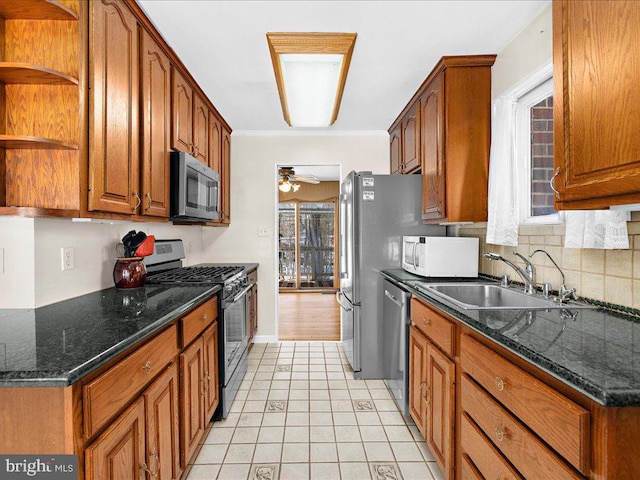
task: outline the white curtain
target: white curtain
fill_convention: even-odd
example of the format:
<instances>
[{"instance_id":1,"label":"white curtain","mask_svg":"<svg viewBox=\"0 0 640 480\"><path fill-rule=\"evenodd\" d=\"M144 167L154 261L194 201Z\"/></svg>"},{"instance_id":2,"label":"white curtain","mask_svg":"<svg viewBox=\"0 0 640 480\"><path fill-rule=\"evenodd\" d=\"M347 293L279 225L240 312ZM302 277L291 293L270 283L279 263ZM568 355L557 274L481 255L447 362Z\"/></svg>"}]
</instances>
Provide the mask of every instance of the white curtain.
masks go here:
<instances>
[{"instance_id":1,"label":"white curtain","mask_svg":"<svg viewBox=\"0 0 640 480\"><path fill-rule=\"evenodd\" d=\"M597 210L593 211L566 211L565 248L615 249L628 249L629 245L627 227L627 223L630 219L630 213L623 211Z\"/></svg>"},{"instance_id":2,"label":"white curtain","mask_svg":"<svg viewBox=\"0 0 640 480\"><path fill-rule=\"evenodd\" d=\"M514 158L515 154L515 120L516 98L512 96L503 96L495 99L492 108L492 125L488 196L488 219L486 239L487 243L512 246L518 246L518 210L517 206L515 166Z\"/></svg>"}]
</instances>

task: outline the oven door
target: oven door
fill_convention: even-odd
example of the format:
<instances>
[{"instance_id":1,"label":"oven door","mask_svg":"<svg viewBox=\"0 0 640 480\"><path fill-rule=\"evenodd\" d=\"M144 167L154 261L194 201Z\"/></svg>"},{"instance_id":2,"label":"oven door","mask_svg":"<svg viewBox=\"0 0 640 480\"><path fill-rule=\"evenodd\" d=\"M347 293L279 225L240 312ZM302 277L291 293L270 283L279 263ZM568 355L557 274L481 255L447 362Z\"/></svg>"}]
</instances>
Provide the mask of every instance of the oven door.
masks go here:
<instances>
[{"instance_id":1,"label":"oven door","mask_svg":"<svg viewBox=\"0 0 640 480\"><path fill-rule=\"evenodd\" d=\"M225 363L224 367L224 385L228 384L243 355L247 348L248 344L248 333L247 329L248 311L248 296L247 294L253 285L249 285L232 299L223 303L223 320L224 359Z\"/></svg>"}]
</instances>

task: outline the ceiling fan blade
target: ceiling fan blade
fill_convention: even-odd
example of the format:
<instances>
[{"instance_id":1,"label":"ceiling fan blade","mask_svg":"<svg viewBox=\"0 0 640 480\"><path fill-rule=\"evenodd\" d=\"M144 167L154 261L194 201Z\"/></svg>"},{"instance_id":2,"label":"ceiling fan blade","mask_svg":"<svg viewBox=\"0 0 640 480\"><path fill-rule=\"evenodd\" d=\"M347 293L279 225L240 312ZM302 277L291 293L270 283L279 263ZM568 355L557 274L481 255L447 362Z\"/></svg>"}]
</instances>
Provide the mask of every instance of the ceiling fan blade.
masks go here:
<instances>
[{"instance_id":1,"label":"ceiling fan blade","mask_svg":"<svg viewBox=\"0 0 640 480\"><path fill-rule=\"evenodd\" d=\"M297 177L293 180L297 182L302 182L312 184L319 184L320 182L317 178L301 177L303 178Z\"/></svg>"}]
</instances>

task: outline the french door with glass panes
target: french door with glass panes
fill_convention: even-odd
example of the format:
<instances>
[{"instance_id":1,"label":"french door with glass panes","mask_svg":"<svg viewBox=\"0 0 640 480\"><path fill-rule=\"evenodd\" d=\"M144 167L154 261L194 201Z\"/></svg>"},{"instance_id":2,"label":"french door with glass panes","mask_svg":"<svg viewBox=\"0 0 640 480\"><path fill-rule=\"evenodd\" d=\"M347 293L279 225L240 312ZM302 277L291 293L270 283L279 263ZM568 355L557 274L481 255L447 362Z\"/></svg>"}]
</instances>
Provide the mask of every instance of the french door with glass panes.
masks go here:
<instances>
[{"instance_id":1,"label":"french door with glass panes","mask_svg":"<svg viewBox=\"0 0 640 480\"><path fill-rule=\"evenodd\" d=\"M335 239L337 214L335 202L316 203L306 202L279 203L279 285L281 289L307 290L336 289L336 244Z\"/></svg>"}]
</instances>

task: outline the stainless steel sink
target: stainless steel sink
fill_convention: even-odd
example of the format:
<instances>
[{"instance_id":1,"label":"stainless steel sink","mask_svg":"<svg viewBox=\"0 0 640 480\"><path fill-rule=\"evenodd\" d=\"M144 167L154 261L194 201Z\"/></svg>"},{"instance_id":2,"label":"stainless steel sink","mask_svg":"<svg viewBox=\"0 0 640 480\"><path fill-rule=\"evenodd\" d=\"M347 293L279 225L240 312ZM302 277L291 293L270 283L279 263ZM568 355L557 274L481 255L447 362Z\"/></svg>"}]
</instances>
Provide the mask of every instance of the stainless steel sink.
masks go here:
<instances>
[{"instance_id":1,"label":"stainless steel sink","mask_svg":"<svg viewBox=\"0 0 640 480\"><path fill-rule=\"evenodd\" d=\"M574 301L563 304L537 294L527 294L516 289L488 283L446 283L436 284L417 281L411 283L419 290L464 309L474 310L493 309L557 309L580 308L596 308L590 305Z\"/></svg>"}]
</instances>

